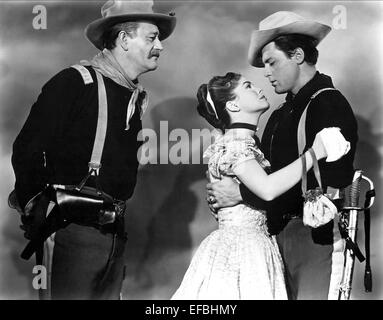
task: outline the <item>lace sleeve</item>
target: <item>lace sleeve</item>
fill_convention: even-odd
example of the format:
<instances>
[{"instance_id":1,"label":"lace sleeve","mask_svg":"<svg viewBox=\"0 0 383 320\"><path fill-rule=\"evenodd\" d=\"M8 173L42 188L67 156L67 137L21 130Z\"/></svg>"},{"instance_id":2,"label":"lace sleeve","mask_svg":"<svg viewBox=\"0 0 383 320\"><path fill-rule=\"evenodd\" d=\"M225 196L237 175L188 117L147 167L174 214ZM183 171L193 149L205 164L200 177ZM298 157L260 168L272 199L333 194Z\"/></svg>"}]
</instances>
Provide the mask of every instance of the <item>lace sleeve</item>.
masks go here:
<instances>
[{"instance_id":1,"label":"lace sleeve","mask_svg":"<svg viewBox=\"0 0 383 320\"><path fill-rule=\"evenodd\" d=\"M234 175L233 171L235 167L244 162L249 160L253 160L257 159L256 155L257 151L254 140L252 139L246 139L242 140L238 140L227 143L226 150L225 154L221 158L219 168L222 174L229 175Z\"/></svg>"}]
</instances>

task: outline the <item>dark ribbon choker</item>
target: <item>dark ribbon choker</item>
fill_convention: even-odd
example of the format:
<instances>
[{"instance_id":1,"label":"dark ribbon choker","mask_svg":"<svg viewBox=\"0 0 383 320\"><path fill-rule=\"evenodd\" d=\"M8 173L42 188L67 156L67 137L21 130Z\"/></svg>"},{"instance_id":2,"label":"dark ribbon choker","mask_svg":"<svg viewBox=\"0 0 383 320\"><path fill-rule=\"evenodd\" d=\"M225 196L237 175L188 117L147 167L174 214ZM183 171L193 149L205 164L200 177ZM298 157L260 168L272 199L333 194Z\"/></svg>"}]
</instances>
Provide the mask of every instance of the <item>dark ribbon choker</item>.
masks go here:
<instances>
[{"instance_id":1,"label":"dark ribbon choker","mask_svg":"<svg viewBox=\"0 0 383 320\"><path fill-rule=\"evenodd\" d=\"M238 123L233 123L227 128L229 129L242 128L251 130L255 132L257 131L257 126L252 124L247 123L243 123L237 122Z\"/></svg>"}]
</instances>

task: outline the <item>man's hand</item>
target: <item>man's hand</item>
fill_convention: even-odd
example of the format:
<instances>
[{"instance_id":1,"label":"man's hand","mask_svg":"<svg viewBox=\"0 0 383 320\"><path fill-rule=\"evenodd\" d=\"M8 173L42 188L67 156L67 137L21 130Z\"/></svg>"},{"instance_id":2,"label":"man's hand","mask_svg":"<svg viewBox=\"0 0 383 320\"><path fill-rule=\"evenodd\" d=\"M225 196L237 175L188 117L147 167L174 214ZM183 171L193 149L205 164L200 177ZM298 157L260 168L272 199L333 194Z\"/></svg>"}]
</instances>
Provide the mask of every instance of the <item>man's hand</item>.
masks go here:
<instances>
[{"instance_id":1,"label":"man's hand","mask_svg":"<svg viewBox=\"0 0 383 320\"><path fill-rule=\"evenodd\" d=\"M240 192L239 185L236 181L231 178L227 177L223 177L221 181L210 183L207 184L207 199L210 209L216 218L216 213L220 208L233 206L241 202L242 198Z\"/></svg>"}]
</instances>

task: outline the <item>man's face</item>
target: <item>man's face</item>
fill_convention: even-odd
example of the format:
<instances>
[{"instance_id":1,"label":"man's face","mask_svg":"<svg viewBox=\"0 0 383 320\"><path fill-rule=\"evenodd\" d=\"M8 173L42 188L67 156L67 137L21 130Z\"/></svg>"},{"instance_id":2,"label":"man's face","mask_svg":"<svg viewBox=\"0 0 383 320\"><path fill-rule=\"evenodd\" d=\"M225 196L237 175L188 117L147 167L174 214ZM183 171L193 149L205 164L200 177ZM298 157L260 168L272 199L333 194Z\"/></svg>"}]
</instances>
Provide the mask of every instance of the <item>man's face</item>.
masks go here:
<instances>
[{"instance_id":1,"label":"man's face","mask_svg":"<svg viewBox=\"0 0 383 320\"><path fill-rule=\"evenodd\" d=\"M265 46L262 50L262 60L265 65L265 69L264 74L268 79L273 87L276 93L280 94L288 92L293 91L297 84L299 76L299 67L296 61L288 56L282 51L277 48L273 41Z\"/></svg>"},{"instance_id":2,"label":"man's face","mask_svg":"<svg viewBox=\"0 0 383 320\"><path fill-rule=\"evenodd\" d=\"M159 39L159 31L157 26L149 22L140 22L138 27L136 31L136 35L132 35L132 39L129 39L129 44L127 54L130 63L132 63L134 67L138 72L140 74L150 71L155 70L158 65L158 61L160 53L163 49L162 45Z\"/></svg>"}]
</instances>

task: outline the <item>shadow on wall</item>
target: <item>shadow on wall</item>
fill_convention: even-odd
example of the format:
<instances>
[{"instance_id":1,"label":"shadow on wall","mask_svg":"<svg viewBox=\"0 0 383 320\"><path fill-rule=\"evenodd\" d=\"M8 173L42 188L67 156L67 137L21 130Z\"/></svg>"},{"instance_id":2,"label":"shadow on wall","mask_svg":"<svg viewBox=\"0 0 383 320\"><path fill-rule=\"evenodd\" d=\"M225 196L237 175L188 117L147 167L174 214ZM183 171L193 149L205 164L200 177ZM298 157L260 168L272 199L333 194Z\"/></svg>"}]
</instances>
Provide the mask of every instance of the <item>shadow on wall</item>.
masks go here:
<instances>
[{"instance_id":1,"label":"shadow on wall","mask_svg":"<svg viewBox=\"0 0 383 320\"><path fill-rule=\"evenodd\" d=\"M381 191L382 183L380 175L382 164L382 160L378 148L382 146L383 140L383 134L373 134L371 125L369 121L357 115L359 141L357 146L357 150L354 165L356 169L361 169L364 175L373 180L377 196L374 205L371 209L371 264L373 280L373 291L365 294L363 282L365 263L360 263L356 258L355 263L355 269L353 279L352 299L383 299L383 288L382 284L383 278L383 271L380 266L383 261L380 251L380 247L379 243L382 243L381 227L383 225L381 216L379 215L382 209L382 204ZM360 212L358 222L359 226L358 239L358 244L363 253L365 252L364 231L364 220L363 213ZM363 205L366 188L363 183L361 190L361 203Z\"/></svg>"},{"instance_id":2,"label":"shadow on wall","mask_svg":"<svg viewBox=\"0 0 383 320\"><path fill-rule=\"evenodd\" d=\"M202 164L202 148L199 149L200 164L191 164L191 153L189 153L189 164L148 164L139 171L137 185L134 195L128 205L128 243L126 263L127 267L123 293L123 299L169 299L179 285L190 262L193 243L199 243L201 239L194 239L190 231L190 224L197 219L198 203L205 200L205 188L198 188L198 194L191 189L192 185L197 182L204 183L206 166ZM185 143L191 144L192 129L201 129L206 128L205 122L196 111L196 100L189 98L175 98L164 102L154 107L151 115L157 135L160 131L159 127L160 121L168 121L169 131L178 128L186 129L190 140ZM213 228L215 223L208 213L204 213ZM169 141L169 149L173 145ZM162 152L168 154L168 149ZM203 210L208 210L207 206Z\"/></svg>"}]
</instances>

